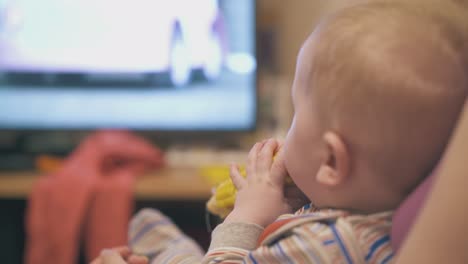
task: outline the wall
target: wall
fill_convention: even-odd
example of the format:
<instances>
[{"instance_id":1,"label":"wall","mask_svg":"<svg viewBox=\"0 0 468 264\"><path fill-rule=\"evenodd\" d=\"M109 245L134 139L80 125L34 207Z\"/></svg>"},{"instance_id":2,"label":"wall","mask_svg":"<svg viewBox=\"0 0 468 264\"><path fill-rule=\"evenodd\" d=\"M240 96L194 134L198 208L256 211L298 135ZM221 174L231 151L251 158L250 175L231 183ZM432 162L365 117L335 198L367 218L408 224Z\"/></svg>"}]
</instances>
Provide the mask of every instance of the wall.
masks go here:
<instances>
[{"instance_id":1,"label":"wall","mask_svg":"<svg viewBox=\"0 0 468 264\"><path fill-rule=\"evenodd\" d=\"M278 69L280 74L292 77L295 69L295 62L297 54L303 42L312 31L321 17L337 9L356 1L344 0L291 0L287 1L281 0L258 0L259 28L266 28L270 27L276 29L277 38L276 48L277 46L276 55L278 64Z\"/></svg>"},{"instance_id":2,"label":"wall","mask_svg":"<svg viewBox=\"0 0 468 264\"><path fill-rule=\"evenodd\" d=\"M270 71L267 77L260 75L261 80L263 78L269 79L260 82L260 100L265 100L264 97L268 97L266 100L271 100L270 109L260 109L260 113L265 112L269 112L265 115L271 114L273 119L275 120L277 136L284 137L291 121L293 113L290 95L290 89L294 75L297 54L303 42L312 31L318 22L323 16L357 0L292 0L288 1L280 0L257 0L258 29L261 37L264 34L270 34L266 40L261 38L257 53L262 57L258 58L265 63L272 63L276 65L272 66L266 65ZM269 59L265 59L262 49L268 48L267 55L274 57ZM273 41L273 43L268 43L268 41ZM259 138L264 136L262 133Z\"/></svg>"}]
</instances>

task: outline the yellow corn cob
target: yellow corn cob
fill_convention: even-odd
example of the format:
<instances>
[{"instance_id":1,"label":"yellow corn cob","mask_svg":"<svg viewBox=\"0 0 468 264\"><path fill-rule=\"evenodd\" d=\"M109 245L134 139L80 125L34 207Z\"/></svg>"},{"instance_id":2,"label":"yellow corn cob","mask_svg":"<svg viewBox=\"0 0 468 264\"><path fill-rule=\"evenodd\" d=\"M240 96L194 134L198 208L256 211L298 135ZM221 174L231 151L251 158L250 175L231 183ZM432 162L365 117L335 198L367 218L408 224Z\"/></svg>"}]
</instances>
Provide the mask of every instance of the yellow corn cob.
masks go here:
<instances>
[{"instance_id":1,"label":"yellow corn cob","mask_svg":"<svg viewBox=\"0 0 468 264\"><path fill-rule=\"evenodd\" d=\"M230 212L233 208L235 201L237 191L231 179L229 178L217 185L214 194L207 203L207 207L208 211L224 219ZM240 172L242 176L246 176L245 170L241 169Z\"/></svg>"},{"instance_id":2,"label":"yellow corn cob","mask_svg":"<svg viewBox=\"0 0 468 264\"><path fill-rule=\"evenodd\" d=\"M214 195L211 197L207 203L207 210L213 214L218 216L224 218L231 212L234 206L237 191L231 179L229 178L216 186ZM240 172L243 177L246 177L245 169L241 168ZM286 183L288 184L292 183L291 177L286 177Z\"/></svg>"}]
</instances>

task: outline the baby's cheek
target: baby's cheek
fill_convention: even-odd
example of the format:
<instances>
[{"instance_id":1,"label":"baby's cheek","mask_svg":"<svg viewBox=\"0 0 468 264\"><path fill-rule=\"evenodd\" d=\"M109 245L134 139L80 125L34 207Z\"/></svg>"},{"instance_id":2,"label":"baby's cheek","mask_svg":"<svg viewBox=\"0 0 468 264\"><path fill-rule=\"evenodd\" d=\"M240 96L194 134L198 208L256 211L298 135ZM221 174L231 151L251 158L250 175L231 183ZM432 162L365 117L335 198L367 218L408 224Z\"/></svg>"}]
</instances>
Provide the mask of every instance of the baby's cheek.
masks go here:
<instances>
[{"instance_id":1,"label":"baby's cheek","mask_svg":"<svg viewBox=\"0 0 468 264\"><path fill-rule=\"evenodd\" d=\"M312 199L312 196L317 192L316 187L316 182L315 180L318 168L317 164L310 160L301 159L300 157L296 159L292 159L287 163L286 167L290 176L294 182L303 193L310 199Z\"/></svg>"},{"instance_id":2,"label":"baby's cheek","mask_svg":"<svg viewBox=\"0 0 468 264\"><path fill-rule=\"evenodd\" d=\"M301 173L300 168L301 163L300 159L296 156L292 155L286 155L285 158L285 166L288 173L292 180L297 184L299 183L297 182L301 182L301 176L300 178Z\"/></svg>"},{"instance_id":3,"label":"baby's cheek","mask_svg":"<svg viewBox=\"0 0 468 264\"><path fill-rule=\"evenodd\" d=\"M294 156L291 152L291 145L289 141L287 140L286 140L283 146L284 156L284 164L288 173L291 176L293 174L293 170L294 166L293 167L294 161Z\"/></svg>"}]
</instances>

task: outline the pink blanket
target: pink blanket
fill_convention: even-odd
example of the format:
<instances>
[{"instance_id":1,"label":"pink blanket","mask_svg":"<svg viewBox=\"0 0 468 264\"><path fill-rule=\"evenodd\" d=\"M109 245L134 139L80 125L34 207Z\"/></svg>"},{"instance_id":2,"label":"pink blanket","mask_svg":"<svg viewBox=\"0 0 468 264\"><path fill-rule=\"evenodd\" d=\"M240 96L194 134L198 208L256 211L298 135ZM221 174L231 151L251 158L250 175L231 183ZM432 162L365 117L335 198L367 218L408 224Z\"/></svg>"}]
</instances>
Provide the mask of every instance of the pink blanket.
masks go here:
<instances>
[{"instance_id":1,"label":"pink blanket","mask_svg":"<svg viewBox=\"0 0 468 264\"><path fill-rule=\"evenodd\" d=\"M26 221L26 227L27 237L25 255L25 263L30 264L54 263L61 264L68 264L77 262L80 247L83 242L87 260L91 260L97 256L102 249L126 244L128 222L133 210L133 184L136 177L146 171L160 167L164 164L161 152L146 141L127 132L115 131L104 131L95 133L84 140L78 147L66 160L59 170L52 174L41 177L35 185L29 198Z\"/></svg>"}]
</instances>

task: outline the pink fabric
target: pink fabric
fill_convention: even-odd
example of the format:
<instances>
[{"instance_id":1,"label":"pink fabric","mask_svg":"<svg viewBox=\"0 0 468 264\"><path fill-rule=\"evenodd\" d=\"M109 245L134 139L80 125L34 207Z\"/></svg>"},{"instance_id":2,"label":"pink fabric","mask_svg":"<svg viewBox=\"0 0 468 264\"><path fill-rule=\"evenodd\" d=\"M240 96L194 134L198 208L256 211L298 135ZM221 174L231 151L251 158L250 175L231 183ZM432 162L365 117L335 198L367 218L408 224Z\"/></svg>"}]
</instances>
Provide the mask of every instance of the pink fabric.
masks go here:
<instances>
[{"instance_id":1,"label":"pink fabric","mask_svg":"<svg viewBox=\"0 0 468 264\"><path fill-rule=\"evenodd\" d=\"M393 219L391 234L391 239L392 247L396 253L397 252L407 236L409 231L421 210L423 205L432 186L433 181L435 177L434 173L424 180L405 200L399 207L394 214Z\"/></svg>"},{"instance_id":2,"label":"pink fabric","mask_svg":"<svg viewBox=\"0 0 468 264\"><path fill-rule=\"evenodd\" d=\"M97 132L86 138L56 173L41 177L35 185L30 196L27 210L26 227L27 236L25 258L25 264L41 264L50 263L65 264L76 263L81 239L85 240L85 251L87 259L91 260L97 256L102 249L127 244L127 227L133 208L133 183L136 176L149 169L153 169L162 166L163 160L161 152L142 139L126 132L114 131Z\"/></svg>"}]
</instances>

